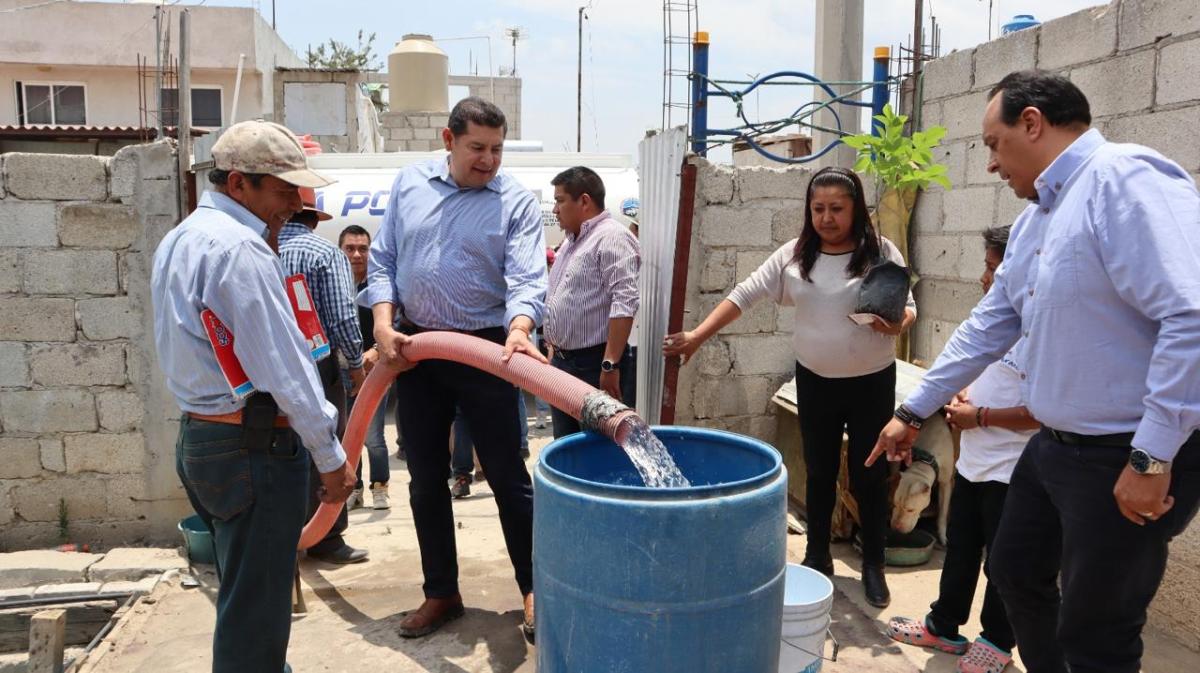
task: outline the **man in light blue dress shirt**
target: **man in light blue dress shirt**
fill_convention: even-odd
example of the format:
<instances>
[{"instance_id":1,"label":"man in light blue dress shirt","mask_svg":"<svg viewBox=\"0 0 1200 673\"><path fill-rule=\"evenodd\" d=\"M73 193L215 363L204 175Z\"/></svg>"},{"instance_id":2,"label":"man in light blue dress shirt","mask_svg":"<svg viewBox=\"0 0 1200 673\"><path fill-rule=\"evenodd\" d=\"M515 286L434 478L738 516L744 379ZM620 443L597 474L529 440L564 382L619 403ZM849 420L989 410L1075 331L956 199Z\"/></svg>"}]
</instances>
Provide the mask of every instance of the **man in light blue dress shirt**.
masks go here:
<instances>
[{"instance_id":1,"label":"man in light blue dress shirt","mask_svg":"<svg viewBox=\"0 0 1200 673\"><path fill-rule=\"evenodd\" d=\"M500 169L506 125L503 113L494 104L472 97L457 103L441 136L450 155L404 168L395 179L381 227L370 248L367 289L361 302L372 306L376 341L384 365L407 369L396 378L397 418L410 472L410 500L421 553L426 601L400 623L400 636L424 636L464 613L459 591L455 533L449 488L448 438L456 407L465 415L475 450L495 497L507 548L524 604L526 637L533 637L532 559L532 484L519 452L518 390L504 380L459 363L429 359L413 366L399 354L409 335L428 330L459 330L505 345L505 360L517 351L546 362L529 337L542 318L547 284L541 209L535 196Z\"/></svg>"},{"instance_id":2,"label":"man in light blue dress shirt","mask_svg":"<svg viewBox=\"0 0 1200 673\"><path fill-rule=\"evenodd\" d=\"M999 173L1017 195L1032 202L1013 224L1010 245L991 290L954 334L921 385L908 398L882 433L871 459L907 460L915 423L932 414L1023 335L1027 362L1020 375L1025 406L1045 425L1026 448L1014 472L989 563L1014 628L1021 657L1029 673L1137 672L1142 654L1141 629L1167 563L1169 541L1187 527L1200 505L1200 236L1200 195L1192 178L1177 164L1145 146L1110 143L1090 126L1090 109L1084 94L1064 77L1039 71L1012 72L993 89L983 120L983 139L990 152L989 171Z\"/></svg>"},{"instance_id":3,"label":"man in light blue dress shirt","mask_svg":"<svg viewBox=\"0 0 1200 673\"><path fill-rule=\"evenodd\" d=\"M276 124L258 121L235 124L212 147L215 168L208 178L215 188L202 196L196 210L165 236L155 252L151 282L157 353L167 384L183 413L177 447L177 469L190 501L213 535L220 583L213 646L213 673L290 672L285 659L290 630L292 581L308 493L309 451L320 472L325 502L343 503L356 483L336 434L336 410L325 399L310 352L288 301L281 264L266 242L267 233L276 233L302 206L297 186L324 186L330 181L308 169L304 152L290 131ZM256 392L245 398L233 392L219 365L200 315L208 308L233 335L232 350Z\"/></svg>"}]
</instances>

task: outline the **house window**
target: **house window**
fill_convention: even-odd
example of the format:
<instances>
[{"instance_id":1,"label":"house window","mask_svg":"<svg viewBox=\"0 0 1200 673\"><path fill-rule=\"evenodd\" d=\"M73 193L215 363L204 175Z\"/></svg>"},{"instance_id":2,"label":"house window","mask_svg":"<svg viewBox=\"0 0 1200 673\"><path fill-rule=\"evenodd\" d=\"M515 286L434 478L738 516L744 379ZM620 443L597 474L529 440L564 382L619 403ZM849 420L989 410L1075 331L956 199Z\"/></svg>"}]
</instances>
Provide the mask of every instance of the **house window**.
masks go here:
<instances>
[{"instance_id":1,"label":"house window","mask_svg":"<svg viewBox=\"0 0 1200 673\"><path fill-rule=\"evenodd\" d=\"M19 124L32 124L81 125L86 123L86 98L84 84L18 83L19 103Z\"/></svg>"},{"instance_id":2,"label":"house window","mask_svg":"<svg viewBox=\"0 0 1200 673\"><path fill-rule=\"evenodd\" d=\"M220 88L192 88L191 92L192 108L192 125L198 127L222 127L222 93ZM170 88L163 88L161 102L163 123L168 126L176 126L178 122L178 89Z\"/></svg>"}]
</instances>

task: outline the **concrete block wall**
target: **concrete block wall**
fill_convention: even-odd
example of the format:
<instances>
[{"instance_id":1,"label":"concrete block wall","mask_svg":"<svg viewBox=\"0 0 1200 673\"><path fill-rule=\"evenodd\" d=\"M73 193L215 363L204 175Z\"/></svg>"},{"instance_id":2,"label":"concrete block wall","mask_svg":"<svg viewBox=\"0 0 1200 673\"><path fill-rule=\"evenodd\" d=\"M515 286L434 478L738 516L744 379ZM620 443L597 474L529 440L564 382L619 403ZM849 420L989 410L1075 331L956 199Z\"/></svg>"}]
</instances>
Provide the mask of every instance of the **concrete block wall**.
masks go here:
<instances>
[{"instance_id":1,"label":"concrete block wall","mask_svg":"<svg viewBox=\"0 0 1200 673\"><path fill-rule=\"evenodd\" d=\"M418 151L423 152L444 150L444 143L441 135L448 122L448 112L387 112L380 115L385 151L389 152L402 151Z\"/></svg>"},{"instance_id":2,"label":"concrete block wall","mask_svg":"<svg viewBox=\"0 0 1200 673\"><path fill-rule=\"evenodd\" d=\"M978 280L982 267L981 230L991 226L1010 224L1025 206L997 177L986 172L987 152L981 141L981 121L988 91L1008 72L1033 66L1062 73L1078 85L1090 100L1095 126L1111 141L1140 143L1156 149L1200 178L1200 17L1200 5L1193 0L1116 0L933 61L925 67L920 115L924 127L940 123L948 128L940 157L949 166L954 188L946 192L937 187L919 196L913 224L913 263L922 280L914 290L920 317L914 328L914 357L931 362L982 295ZM1174 541L1166 577L1151 611L1150 621L1191 648L1200 650L1200 524L1196 524Z\"/></svg>"},{"instance_id":3,"label":"concrete block wall","mask_svg":"<svg viewBox=\"0 0 1200 673\"><path fill-rule=\"evenodd\" d=\"M522 113L521 95L522 87L522 79L515 77L491 77L452 75L449 78L449 86L467 86L470 96L478 96L493 102L505 113L508 123L508 139L520 139L522 127L521 121Z\"/></svg>"},{"instance_id":4,"label":"concrete block wall","mask_svg":"<svg viewBox=\"0 0 1200 673\"><path fill-rule=\"evenodd\" d=\"M692 328L778 247L798 235L803 222L805 190L811 172L806 168L730 167L694 157L698 171L684 321L685 329ZM769 401L776 390L794 375L795 358L790 343L794 312L764 300L703 346L689 364L680 369L676 423L726 429L776 443L775 406Z\"/></svg>"},{"instance_id":5,"label":"concrete block wall","mask_svg":"<svg viewBox=\"0 0 1200 673\"><path fill-rule=\"evenodd\" d=\"M64 518L68 540L102 544L173 539L172 526L188 509L173 468L173 439L178 415L162 385L152 345L149 285L152 253L160 238L178 221L174 141L123 148L113 158L17 153L0 155L0 551L48 545L60 540L60 516Z\"/></svg>"}]
</instances>

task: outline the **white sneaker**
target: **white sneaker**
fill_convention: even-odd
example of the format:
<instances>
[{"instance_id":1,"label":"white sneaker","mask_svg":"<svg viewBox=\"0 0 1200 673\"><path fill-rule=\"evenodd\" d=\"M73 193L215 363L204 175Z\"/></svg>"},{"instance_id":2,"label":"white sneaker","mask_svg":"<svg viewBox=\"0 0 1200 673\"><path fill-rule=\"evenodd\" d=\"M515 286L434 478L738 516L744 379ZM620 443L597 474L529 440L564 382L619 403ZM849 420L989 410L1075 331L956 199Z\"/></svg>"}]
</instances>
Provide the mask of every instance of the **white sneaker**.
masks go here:
<instances>
[{"instance_id":1,"label":"white sneaker","mask_svg":"<svg viewBox=\"0 0 1200 673\"><path fill-rule=\"evenodd\" d=\"M363 489L354 489L351 494L347 499L346 506L347 511L358 509L363 507Z\"/></svg>"},{"instance_id":2,"label":"white sneaker","mask_svg":"<svg viewBox=\"0 0 1200 673\"><path fill-rule=\"evenodd\" d=\"M370 488L372 497L373 509L378 510L386 510L390 509L390 505L388 497L388 488L387 484L372 484Z\"/></svg>"}]
</instances>

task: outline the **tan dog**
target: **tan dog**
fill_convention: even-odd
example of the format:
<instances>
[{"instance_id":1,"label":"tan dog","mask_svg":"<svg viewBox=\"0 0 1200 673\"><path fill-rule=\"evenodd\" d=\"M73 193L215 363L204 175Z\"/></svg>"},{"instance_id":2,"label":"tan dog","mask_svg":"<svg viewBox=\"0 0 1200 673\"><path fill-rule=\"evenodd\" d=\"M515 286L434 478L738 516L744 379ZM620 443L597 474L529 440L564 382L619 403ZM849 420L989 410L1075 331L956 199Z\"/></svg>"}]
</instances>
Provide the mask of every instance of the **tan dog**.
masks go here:
<instances>
[{"instance_id":1,"label":"tan dog","mask_svg":"<svg viewBox=\"0 0 1200 673\"><path fill-rule=\"evenodd\" d=\"M915 527L922 512L930 505L933 483L938 484L937 532L940 544L945 545L949 505L954 476L954 452L953 439L948 424L940 413L925 420L914 446L931 455L936 463L936 472L931 464L914 459L912 464L901 473L898 485L894 493L891 525L894 530L903 533L911 532Z\"/></svg>"}]
</instances>

